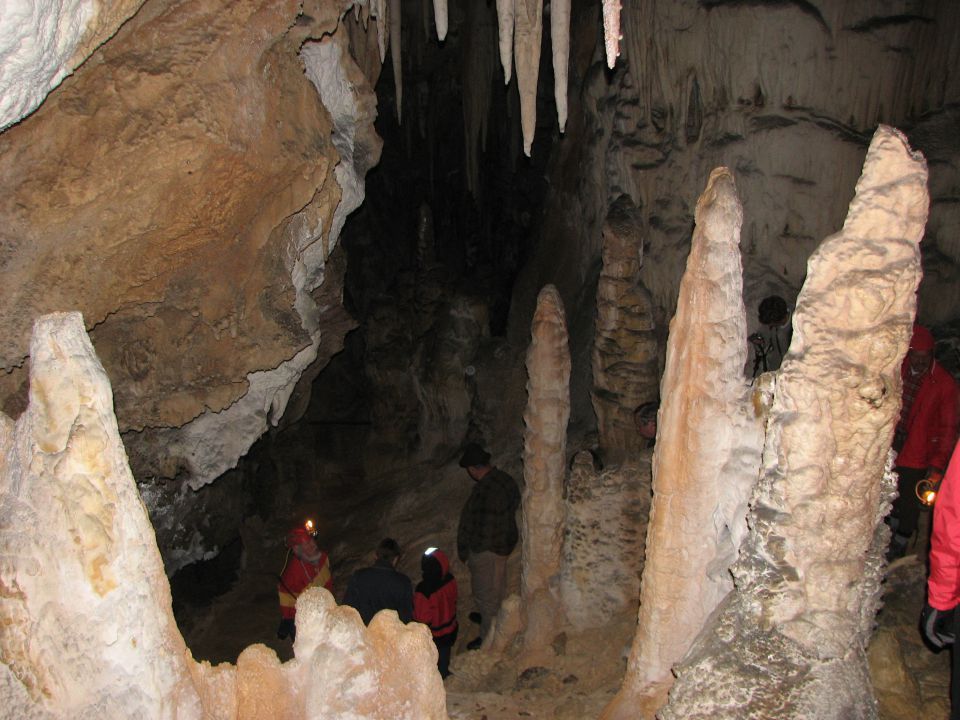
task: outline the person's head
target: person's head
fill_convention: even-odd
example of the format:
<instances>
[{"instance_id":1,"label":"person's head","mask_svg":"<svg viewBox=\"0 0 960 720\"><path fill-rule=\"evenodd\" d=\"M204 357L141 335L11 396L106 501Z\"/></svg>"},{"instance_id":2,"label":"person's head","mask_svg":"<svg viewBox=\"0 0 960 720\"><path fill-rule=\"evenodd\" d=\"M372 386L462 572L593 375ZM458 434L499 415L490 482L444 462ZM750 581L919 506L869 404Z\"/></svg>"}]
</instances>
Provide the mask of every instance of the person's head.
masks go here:
<instances>
[{"instance_id":1,"label":"person's head","mask_svg":"<svg viewBox=\"0 0 960 720\"><path fill-rule=\"evenodd\" d=\"M397 541L392 538L383 538L380 542L375 552L377 560L388 562L394 566L402 555L402 550Z\"/></svg>"},{"instance_id":2,"label":"person's head","mask_svg":"<svg viewBox=\"0 0 960 720\"><path fill-rule=\"evenodd\" d=\"M773 326L781 326L785 325L789 317L789 309L787 303L781 296L776 295L772 295L763 299L760 303L758 309L758 319L762 325Z\"/></svg>"},{"instance_id":3,"label":"person's head","mask_svg":"<svg viewBox=\"0 0 960 720\"><path fill-rule=\"evenodd\" d=\"M320 552L313 535L301 526L291 530L287 535L286 540L287 547L299 558L311 560L315 559Z\"/></svg>"},{"instance_id":4,"label":"person's head","mask_svg":"<svg viewBox=\"0 0 960 720\"><path fill-rule=\"evenodd\" d=\"M428 582L437 583L449 572L449 560L443 551L434 547L429 547L421 557L421 568L423 579Z\"/></svg>"},{"instance_id":5,"label":"person's head","mask_svg":"<svg viewBox=\"0 0 960 720\"><path fill-rule=\"evenodd\" d=\"M652 401L643 404L637 407L634 412L634 420L636 428L641 437L652 439L656 439L657 423L657 415L659 408L659 401Z\"/></svg>"},{"instance_id":6,"label":"person's head","mask_svg":"<svg viewBox=\"0 0 960 720\"><path fill-rule=\"evenodd\" d=\"M470 443L465 448L459 462L460 467L464 467L472 479L477 480L481 479L490 469L489 461L491 456L478 443Z\"/></svg>"},{"instance_id":7,"label":"person's head","mask_svg":"<svg viewBox=\"0 0 960 720\"><path fill-rule=\"evenodd\" d=\"M911 373L915 375L922 374L930 369L934 356L934 348L935 344L933 336L927 328L915 323L907 355L907 365Z\"/></svg>"}]
</instances>

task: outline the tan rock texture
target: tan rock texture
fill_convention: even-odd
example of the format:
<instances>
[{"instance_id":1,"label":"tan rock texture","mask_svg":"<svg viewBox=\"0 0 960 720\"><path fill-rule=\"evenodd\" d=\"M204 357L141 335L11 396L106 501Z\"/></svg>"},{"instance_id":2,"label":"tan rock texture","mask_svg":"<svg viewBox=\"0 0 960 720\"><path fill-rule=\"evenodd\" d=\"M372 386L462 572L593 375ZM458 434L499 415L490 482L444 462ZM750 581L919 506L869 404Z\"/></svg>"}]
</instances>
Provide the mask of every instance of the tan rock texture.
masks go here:
<instances>
[{"instance_id":1,"label":"tan rock texture","mask_svg":"<svg viewBox=\"0 0 960 720\"><path fill-rule=\"evenodd\" d=\"M329 119L300 66L297 44L285 34L297 15L298 3L152 3L27 121L0 136L4 265L8 278L0 304L0 323L6 330L2 364L8 371L23 364L32 319L49 310L80 308L94 330L94 341L117 387L117 412L122 428L182 424L207 409L222 410L246 391L246 372L276 366L310 342L292 309L294 294L282 235L289 218L320 194L330 214L340 197L331 175L337 158L331 147ZM16 386L12 386L7 377L4 408L16 412Z\"/></svg>"},{"instance_id":2,"label":"tan rock texture","mask_svg":"<svg viewBox=\"0 0 960 720\"><path fill-rule=\"evenodd\" d=\"M540 293L531 330L532 339L526 357L528 398L524 418L524 483L521 508L521 598L526 616L525 649L530 652L546 648L554 636L561 612L559 588L564 531L564 481L566 473L566 439L570 408L570 382L571 362L563 302L556 288L548 285Z\"/></svg>"},{"instance_id":3,"label":"tan rock texture","mask_svg":"<svg viewBox=\"0 0 960 720\"><path fill-rule=\"evenodd\" d=\"M658 343L650 294L639 281L639 273L643 260L642 217L628 196L622 196L612 207L603 226L602 268L597 289L596 334L592 356L593 384L591 399L596 416L600 447L605 459L617 460L636 455L641 448L634 419L634 410L642 403L655 400L659 395Z\"/></svg>"},{"instance_id":4,"label":"tan rock texture","mask_svg":"<svg viewBox=\"0 0 960 720\"><path fill-rule=\"evenodd\" d=\"M172 617L170 592L148 518L127 464L112 406L109 381L94 352L78 312L43 316L37 323L31 350L31 403L16 423L0 415L0 623L0 685L6 717L43 718L128 717L197 719L347 718L437 720L447 717L442 681L436 668L436 649L425 625L401 623L393 612L380 613L367 629L354 609L338 606L326 589L312 589L298 599L296 658L282 665L273 651L259 644L245 649L234 666L194 663Z\"/></svg>"},{"instance_id":5,"label":"tan rock texture","mask_svg":"<svg viewBox=\"0 0 960 720\"><path fill-rule=\"evenodd\" d=\"M900 367L911 334L920 270L918 247L928 210L926 163L896 130L881 125L875 134L843 229L825 240L812 258L794 318L795 340L778 374L767 426L761 477L751 505L750 532L734 570L737 586L682 664L667 707L660 714L663 719L768 717L829 719L878 717L865 652L879 602L883 557L890 532L883 523L894 484L889 468L889 449L900 406Z\"/></svg>"},{"instance_id":6,"label":"tan rock texture","mask_svg":"<svg viewBox=\"0 0 960 720\"><path fill-rule=\"evenodd\" d=\"M714 170L697 206L695 232L668 343L656 448L653 460L653 500L650 513L637 630L622 691L604 714L608 718L628 717L641 697L651 698L654 707L663 700L672 678L671 667L685 655L704 623L733 585L729 569L736 559L740 542L746 533L747 501L756 479L763 433L749 402L749 388L741 372L746 356L746 321L742 298L742 274L739 245L742 211L731 172L725 168Z\"/></svg>"}]
</instances>

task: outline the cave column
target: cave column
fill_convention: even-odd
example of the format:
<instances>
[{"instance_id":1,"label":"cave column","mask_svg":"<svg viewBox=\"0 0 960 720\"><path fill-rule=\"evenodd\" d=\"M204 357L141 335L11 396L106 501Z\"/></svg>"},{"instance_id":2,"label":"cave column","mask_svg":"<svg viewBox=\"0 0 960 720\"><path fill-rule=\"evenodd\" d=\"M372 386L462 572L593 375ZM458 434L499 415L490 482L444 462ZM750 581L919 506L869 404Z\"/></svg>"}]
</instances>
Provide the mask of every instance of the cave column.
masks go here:
<instances>
[{"instance_id":1,"label":"cave column","mask_svg":"<svg viewBox=\"0 0 960 720\"><path fill-rule=\"evenodd\" d=\"M526 356L528 401L524 415L524 481L521 531L522 539L521 600L526 626L523 643L527 664L535 664L534 656L549 650L555 631L560 610L558 582L560 577L564 521L563 485L566 467L566 435L570 409L569 388L571 365L565 316L561 297L554 286L548 285L540 291L531 329L532 341Z\"/></svg>"}]
</instances>

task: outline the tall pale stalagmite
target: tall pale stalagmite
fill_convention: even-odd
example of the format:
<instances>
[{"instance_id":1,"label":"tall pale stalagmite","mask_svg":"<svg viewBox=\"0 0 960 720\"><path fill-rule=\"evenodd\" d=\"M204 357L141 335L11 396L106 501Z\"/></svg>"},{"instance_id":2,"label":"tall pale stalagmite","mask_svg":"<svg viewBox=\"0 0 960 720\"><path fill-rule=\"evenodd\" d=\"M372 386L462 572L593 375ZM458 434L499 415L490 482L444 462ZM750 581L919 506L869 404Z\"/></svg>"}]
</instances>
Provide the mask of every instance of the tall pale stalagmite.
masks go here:
<instances>
[{"instance_id":1,"label":"tall pale stalagmite","mask_svg":"<svg viewBox=\"0 0 960 720\"><path fill-rule=\"evenodd\" d=\"M568 110L567 101L568 66L569 57L570 5L570 0L553 0L551 4L551 40L555 86L555 100L557 108L559 131L564 133Z\"/></svg>"},{"instance_id":2,"label":"tall pale stalagmite","mask_svg":"<svg viewBox=\"0 0 960 720\"><path fill-rule=\"evenodd\" d=\"M536 121L536 101L542 33L542 0L515 0L514 54L521 107L521 122L525 155L530 156Z\"/></svg>"},{"instance_id":3,"label":"tall pale stalagmite","mask_svg":"<svg viewBox=\"0 0 960 720\"><path fill-rule=\"evenodd\" d=\"M746 322L742 296L742 273L739 246L742 212L731 173L725 167L714 170L696 208L696 224L689 259L681 284L676 314L671 323L661 395L658 440L653 462L653 498L647 536L647 555L641 586L638 626L622 690L605 712L604 718L634 718L639 706L651 715L665 700L672 678L670 668L685 655L707 618L733 586L729 571L746 530L747 500L756 480L763 434L748 402L749 389L742 372L746 358Z\"/></svg>"},{"instance_id":4,"label":"tall pale stalagmite","mask_svg":"<svg viewBox=\"0 0 960 720\"><path fill-rule=\"evenodd\" d=\"M500 58L504 73L504 83L509 85L512 75L514 31L515 21L515 11L514 0L497 0L496 4L498 20Z\"/></svg>"},{"instance_id":5,"label":"tall pale stalagmite","mask_svg":"<svg viewBox=\"0 0 960 720\"><path fill-rule=\"evenodd\" d=\"M526 617L524 645L528 653L546 648L553 639L557 618L564 519L563 485L566 467L566 434L570 411L569 389L571 362L565 316L561 297L554 286L548 285L540 291L531 328L532 341L526 356L528 401L524 414L524 489L522 499L522 542L521 597Z\"/></svg>"},{"instance_id":6,"label":"tall pale stalagmite","mask_svg":"<svg viewBox=\"0 0 960 720\"><path fill-rule=\"evenodd\" d=\"M915 307L915 292L921 277L918 246L927 218L926 165L921 155L911 153L902 134L882 125L875 134L842 231L825 240L809 261L807 279L797 301L793 342L779 375L764 454L764 471L754 510L756 532L751 533L751 559L763 564L762 581L753 562L745 562L739 573L744 588L757 590L774 576L776 593L763 603L765 622L784 627L785 634L820 656L841 656L861 629L863 565L877 525L881 478L898 412L901 391L899 369L911 331Z\"/></svg>"},{"instance_id":7,"label":"tall pale stalagmite","mask_svg":"<svg viewBox=\"0 0 960 720\"><path fill-rule=\"evenodd\" d=\"M734 570L737 589L681 666L662 720L729 720L746 717L833 720L878 717L865 655L879 600L879 589L889 531L883 523L895 483L889 469L888 453L900 407L901 386L899 369L909 341L921 271L918 244L924 232L928 207L926 164L897 131L882 125L874 135L843 230L825 240L808 262L807 277L795 310L793 343L778 374L770 410L760 482L752 502L750 532Z\"/></svg>"},{"instance_id":8,"label":"tall pale stalagmite","mask_svg":"<svg viewBox=\"0 0 960 720\"><path fill-rule=\"evenodd\" d=\"M436 649L425 625L401 623L393 612L379 614L367 629L354 609L338 606L326 589L312 589L298 599L296 659L282 665L273 651L259 644L241 652L237 665L194 663L172 616L170 591L148 516L137 492L118 431L108 378L88 338L79 312L42 316L36 323L30 350L30 401L17 423L0 414L0 663L0 693L3 717L51 720L66 718L130 718L194 720L298 720L305 718L440 720L447 718L442 680L436 669Z\"/></svg>"}]
</instances>

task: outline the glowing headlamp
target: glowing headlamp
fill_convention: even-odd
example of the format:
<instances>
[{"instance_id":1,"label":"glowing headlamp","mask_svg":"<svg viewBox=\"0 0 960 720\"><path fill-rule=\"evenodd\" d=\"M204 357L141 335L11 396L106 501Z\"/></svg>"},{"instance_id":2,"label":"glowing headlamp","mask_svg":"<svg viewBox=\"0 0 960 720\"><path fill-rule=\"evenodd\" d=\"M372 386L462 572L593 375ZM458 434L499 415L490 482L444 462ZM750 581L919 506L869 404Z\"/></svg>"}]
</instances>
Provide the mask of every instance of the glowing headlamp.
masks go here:
<instances>
[{"instance_id":1,"label":"glowing headlamp","mask_svg":"<svg viewBox=\"0 0 960 720\"><path fill-rule=\"evenodd\" d=\"M433 554L438 548L434 547L429 547L425 550L424 554L429 556Z\"/></svg>"},{"instance_id":2,"label":"glowing headlamp","mask_svg":"<svg viewBox=\"0 0 960 720\"><path fill-rule=\"evenodd\" d=\"M939 482L934 482L929 479L924 479L917 482L915 489L915 493L921 504L928 507L932 507L935 503L938 494Z\"/></svg>"},{"instance_id":3,"label":"glowing headlamp","mask_svg":"<svg viewBox=\"0 0 960 720\"><path fill-rule=\"evenodd\" d=\"M315 525L311 518L304 523L304 527L307 533L312 536L315 536L317 532Z\"/></svg>"}]
</instances>

